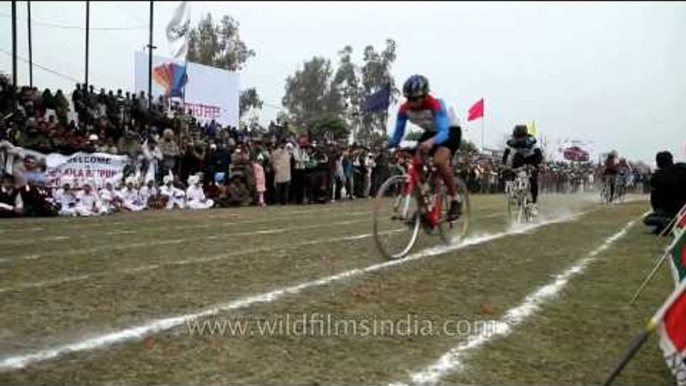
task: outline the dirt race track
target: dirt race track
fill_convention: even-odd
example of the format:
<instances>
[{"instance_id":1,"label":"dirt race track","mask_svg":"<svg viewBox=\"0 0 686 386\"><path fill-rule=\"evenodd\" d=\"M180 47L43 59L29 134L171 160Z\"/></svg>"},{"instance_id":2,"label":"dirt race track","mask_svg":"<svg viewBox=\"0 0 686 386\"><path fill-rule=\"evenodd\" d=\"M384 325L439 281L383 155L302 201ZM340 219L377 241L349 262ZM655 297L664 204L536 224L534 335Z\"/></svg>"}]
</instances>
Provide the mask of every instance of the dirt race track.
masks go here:
<instances>
[{"instance_id":1,"label":"dirt race track","mask_svg":"<svg viewBox=\"0 0 686 386\"><path fill-rule=\"evenodd\" d=\"M378 253L371 235L371 201L361 200L316 206L132 213L99 218L3 220L0 224L0 384L404 384L439 382L443 384L600 384L630 342L673 288L668 269L664 267L633 308L628 305L631 295L669 240L649 235L639 219L650 207L646 197L638 196L623 204L603 206L596 203L596 195L542 196L538 223L514 228L506 222L503 196L473 196L469 237L462 244L445 246L435 237L423 235L409 258L388 263ZM615 384L674 384L654 335Z\"/></svg>"}]
</instances>

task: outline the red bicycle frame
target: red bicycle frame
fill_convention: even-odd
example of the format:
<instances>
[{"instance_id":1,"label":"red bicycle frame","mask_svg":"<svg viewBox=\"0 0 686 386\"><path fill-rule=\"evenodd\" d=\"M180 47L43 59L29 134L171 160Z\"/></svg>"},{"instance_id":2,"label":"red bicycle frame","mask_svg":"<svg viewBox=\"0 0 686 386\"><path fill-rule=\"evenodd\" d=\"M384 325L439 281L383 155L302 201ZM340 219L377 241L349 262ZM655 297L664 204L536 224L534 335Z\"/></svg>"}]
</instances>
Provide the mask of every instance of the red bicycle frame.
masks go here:
<instances>
[{"instance_id":1,"label":"red bicycle frame","mask_svg":"<svg viewBox=\"0 0 686 386\"><path fill-rule=\"evenodd\" d=\"M429 208L428 206L430 198L424 190L419 187L419 194L418 198L420 205L426 212L426 220L431 227L436 227L439 223L441 211L441 201L439 185L434 173L430 173L436 184L434 191L434 204ZM424 182L424 176L423 169L424 163L420 154L418 150L408 168L406 181L402 193L404 195L411 195L416 186L421 186Z\"/></svg>"}]
</instances>

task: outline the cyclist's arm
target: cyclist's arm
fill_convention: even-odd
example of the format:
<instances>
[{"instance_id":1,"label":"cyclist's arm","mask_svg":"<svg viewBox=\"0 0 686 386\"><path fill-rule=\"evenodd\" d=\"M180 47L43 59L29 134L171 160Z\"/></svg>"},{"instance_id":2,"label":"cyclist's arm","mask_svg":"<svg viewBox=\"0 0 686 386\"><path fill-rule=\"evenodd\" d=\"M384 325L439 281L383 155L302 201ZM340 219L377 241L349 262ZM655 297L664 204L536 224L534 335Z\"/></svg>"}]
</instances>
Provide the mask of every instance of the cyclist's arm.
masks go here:
<instances>
[{"instance_id":1,"label":"cyclist's arm","mask_svg":"<svg viewBox=\"0 0 686 386\"><path fill-rule=\"evenodd\" d=\"M441 99L434 113L434 121L437 132L434 141L435 144L438 145L442 144L447 141L449 136L450 122L447 111L445 105Z\"/></svg>"},{"instance_id":2,"label":"cyclist's arm","mask_svg":"<svg viewBox=\"0 0 686 386\"><path fill-rule=\"evenodd\" d=\"M408 118L406 113L401 109L397 115L396 123L394 132L389 141L389 145L393 147L398 145L403 138L406 125Z\"/></svg>"}]
</instances>

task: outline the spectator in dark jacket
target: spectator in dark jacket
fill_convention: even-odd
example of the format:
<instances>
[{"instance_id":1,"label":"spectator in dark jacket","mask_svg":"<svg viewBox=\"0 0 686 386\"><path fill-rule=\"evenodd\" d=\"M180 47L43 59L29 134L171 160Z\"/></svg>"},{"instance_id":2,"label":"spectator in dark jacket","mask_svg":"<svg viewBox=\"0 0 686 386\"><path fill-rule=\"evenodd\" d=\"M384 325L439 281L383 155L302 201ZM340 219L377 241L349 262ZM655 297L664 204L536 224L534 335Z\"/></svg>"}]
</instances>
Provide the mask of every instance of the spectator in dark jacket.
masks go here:
<instances>
[{"instance_id":1,"label":"spectator in dark jacket","mask_svg":"<svg viewBox=\"0 0 686 386\"><path fill-rule=\"evenodd\" d=\"M651 204L653 208L653 213L649 214L644 220L644 224L648 226L656 226L654 233L658 234L664 230L671 220L686 203L686 164L682 163L674 163L671 152L661 152L656 155L656 161L658 169L653 175L650 182L651 190Z\"/></svg>"}]
</instances>

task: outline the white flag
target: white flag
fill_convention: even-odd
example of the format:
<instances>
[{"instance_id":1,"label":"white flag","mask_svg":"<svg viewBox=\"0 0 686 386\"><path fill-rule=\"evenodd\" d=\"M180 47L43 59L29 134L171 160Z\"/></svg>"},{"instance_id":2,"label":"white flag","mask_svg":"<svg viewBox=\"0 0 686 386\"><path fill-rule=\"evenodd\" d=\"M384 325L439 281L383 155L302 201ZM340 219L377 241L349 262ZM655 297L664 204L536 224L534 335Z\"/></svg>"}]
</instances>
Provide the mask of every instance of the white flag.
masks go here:
<instances>
[{"instance_id":1,"label":"white flag","mask_svg":"<svg viewBox=\"0 0 686 386\"><path fill-rule=\"evenodd\" d=\"M166 28L166 34L170 48L171 54L174 59L181 59L185 60L188 48L188 42L190 30L190 7L187 1L183 1L175 10Z\"/></svg>"}]
</instances>

